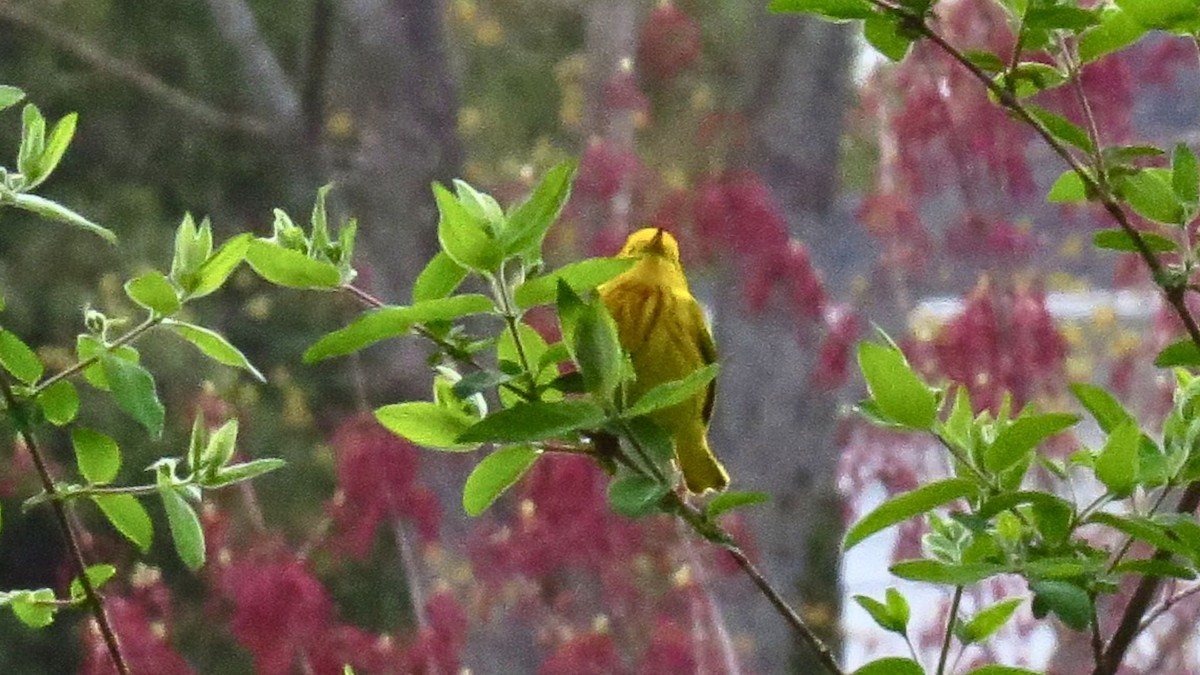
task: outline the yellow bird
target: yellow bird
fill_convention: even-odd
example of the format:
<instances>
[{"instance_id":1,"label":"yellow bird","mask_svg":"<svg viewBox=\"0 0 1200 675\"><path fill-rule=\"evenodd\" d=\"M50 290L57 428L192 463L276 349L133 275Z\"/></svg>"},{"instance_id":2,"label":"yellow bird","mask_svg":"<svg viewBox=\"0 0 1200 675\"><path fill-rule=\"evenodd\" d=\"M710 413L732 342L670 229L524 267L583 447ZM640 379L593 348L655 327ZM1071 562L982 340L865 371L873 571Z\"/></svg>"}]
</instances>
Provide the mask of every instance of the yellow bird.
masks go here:
<instances>
[{"instance_id":1,"label":"yellow bird","mask_svg":"<svg viewBox=\"0 0 1200 675\"><path fill-rule=\"evenodd\" d=\"M672 235L659 228L645 228L631 234L617 257L638 259L630 269L599 287L599 294L616 323L622 348L630 355L636 377L628 392L628 401L634 401L653 386L680 379L716 360L715 346L699 305L691 293L681 264L678 243ZM707 432L713 409L715 385L711 383L706 390L679 404L651 413L650 418L672 436L676 458L689 492L700 493L709 490L722 490L729 484L729 475L708 446Z\"/></svg>"}]
</instances>

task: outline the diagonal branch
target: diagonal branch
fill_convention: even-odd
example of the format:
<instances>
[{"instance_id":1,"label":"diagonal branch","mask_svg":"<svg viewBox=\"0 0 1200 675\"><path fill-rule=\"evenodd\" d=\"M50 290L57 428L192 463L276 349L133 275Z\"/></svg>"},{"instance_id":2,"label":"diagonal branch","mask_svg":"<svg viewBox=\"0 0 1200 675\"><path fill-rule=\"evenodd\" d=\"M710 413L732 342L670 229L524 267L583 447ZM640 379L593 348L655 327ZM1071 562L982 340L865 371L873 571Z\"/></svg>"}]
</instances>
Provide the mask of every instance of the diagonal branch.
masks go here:
<instances>
[{"instance_id":1,"label":"diagonal branch","mask_svg":"<svg viewBox=\"0 0 1200 675\"><path fill-rule=\"evenodd\" d=\"M300 98L272 50L266 43L258 26L252 11L244 0L206 0L218 32L238 55L241 68L247 81L255 84L247 89L256 97L254 103L261 108L262 114L287 127L294 128L300 122L301 104Z\"/></svg>"},{"instance_id":2,"label":"diagonal branch","mask_svg":"<svg viewBox=\"0 0 1200 675\"><path fill-rule=\"evenodd\" d=\"M169 108L209 126L262 137L270 137L276 133L274 127L265 120L254 117L229 113L199 99L189 93L170 85L138 65L115 57L79 35L66 30L55 22L8 0L0 0L0 19L30 30L43 39L102 73L131 85Z\"/></svg>"}]
</instances>

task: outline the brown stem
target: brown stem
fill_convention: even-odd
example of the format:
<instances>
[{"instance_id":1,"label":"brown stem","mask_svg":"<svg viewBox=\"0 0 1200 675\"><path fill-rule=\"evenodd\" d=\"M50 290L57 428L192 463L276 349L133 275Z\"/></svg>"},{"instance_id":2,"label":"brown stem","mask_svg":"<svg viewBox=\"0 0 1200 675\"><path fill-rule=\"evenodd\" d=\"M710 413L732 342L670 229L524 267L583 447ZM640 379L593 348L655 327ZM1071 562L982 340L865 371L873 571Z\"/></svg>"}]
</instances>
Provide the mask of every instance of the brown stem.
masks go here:
<instances>
[{"instance_id":1,"label":"brown stem","mask_svg":"<svg viewBox=\"0 0 1200 675\"><path fill-rule=\"evenodd\" d=\"M130 670L120 649L115 632L109 620L101 597L86 573L88 566L77 538L72 528L64 503L55 498L51 503L59 528L66 542L87 603L90 607L114 665L120 675L130 675ZM28 425L23 404L17 399L8 380L0 376L0 390L10 415L32 459L45 492L51 496L58 492L52 475L34 436Z\"/></svg>"}]
</instances>

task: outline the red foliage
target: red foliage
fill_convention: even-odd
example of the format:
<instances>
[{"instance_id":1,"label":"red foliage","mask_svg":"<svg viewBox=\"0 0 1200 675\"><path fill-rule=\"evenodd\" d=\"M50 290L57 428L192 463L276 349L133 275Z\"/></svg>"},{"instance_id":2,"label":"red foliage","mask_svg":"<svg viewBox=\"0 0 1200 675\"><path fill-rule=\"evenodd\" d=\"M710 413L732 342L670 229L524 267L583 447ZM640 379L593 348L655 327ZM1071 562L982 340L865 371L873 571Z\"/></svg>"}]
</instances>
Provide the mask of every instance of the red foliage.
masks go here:
<instances>
[{"instance_id":1,"label":"red foliage","mask_svg":"<svg viewBox=\"0 0 1200 675\"><path fill-rule=\"evenodd\" d=\"M158 675L191 675L194 671L169 643L172 618L166 592L160 581L155 581L154 585L160 592L149 589L141 589L128 596L106 595L105 608L110 622L118 637L122 655L133 673L154 673ZM89 620L85 624L85 637L84 662L80 670L81 675L109 675L117 672L104 641L94 622Z\"/></svg>"},{"instance_id":2,"label":"red foliage","mask_svg":"<svg viewBox=\"0 0 1200 675\"><path fill-rule=\"evenodd\" d=\"M538 671L538 675L620 675L628 672L627 668L622 664L612 637L606 633L589 633L572 638L564 643L542 663Z\"/></svg>"},{"instance_id":3,"label":"red foliage","mask_svg":"<svg viewBox=\"0 0 1200 675\"><path fill-rule=\"evenodd\" d=\"M642 28L637 53L640 70L654 80L670 80L697 62L701 54L701 29L696 21L672 4L665 4L657 7L651 12Z\"/></svg>"}]
</instances>

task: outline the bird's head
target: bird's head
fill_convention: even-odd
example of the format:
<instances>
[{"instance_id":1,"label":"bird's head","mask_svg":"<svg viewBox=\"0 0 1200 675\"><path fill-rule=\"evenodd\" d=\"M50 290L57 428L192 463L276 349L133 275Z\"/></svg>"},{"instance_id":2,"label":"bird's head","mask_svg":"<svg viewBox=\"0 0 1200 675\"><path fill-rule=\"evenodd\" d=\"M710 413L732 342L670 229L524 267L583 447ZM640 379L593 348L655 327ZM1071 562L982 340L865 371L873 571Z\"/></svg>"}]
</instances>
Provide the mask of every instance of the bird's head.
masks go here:
<instances>
[{"instance_id":1,"label":"bird's head","mask_svg":"<svg viewBox=\"0 0 1200 675\"><path fill-rule=\"evenodd\" d=\"M643 228L630 235L617 257L632 258L643 258L652 256L658 258L664 259L675 265L680 265L680 253L679 246L675 238L665 230L660 228Z\"/></svg>"}]
</instances>

